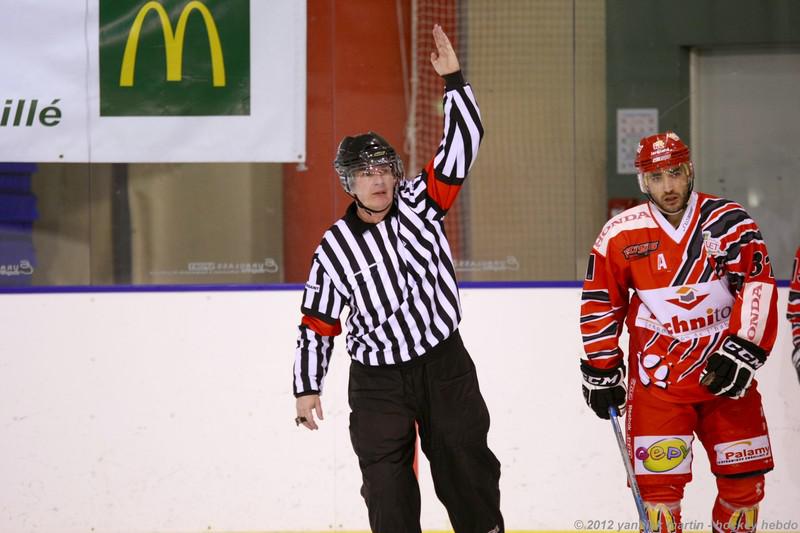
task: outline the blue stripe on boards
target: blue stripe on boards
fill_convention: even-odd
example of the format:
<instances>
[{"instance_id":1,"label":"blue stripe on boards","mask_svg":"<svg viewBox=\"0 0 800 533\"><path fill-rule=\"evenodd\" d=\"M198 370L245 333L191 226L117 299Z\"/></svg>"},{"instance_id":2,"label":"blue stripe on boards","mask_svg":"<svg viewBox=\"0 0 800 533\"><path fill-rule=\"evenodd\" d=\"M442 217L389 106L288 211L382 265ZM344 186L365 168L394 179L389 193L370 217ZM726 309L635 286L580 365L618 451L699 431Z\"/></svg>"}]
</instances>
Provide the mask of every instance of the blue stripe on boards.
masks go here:
<instances>
[{"instance_id":1,"label":"blue stripe on boards","mask_svg":"<svg viewBox=\"0 0 800 533\"><path fill-rule=\"evenodd\" d=\"M288 284L267 284L185 285L143 285L89 286L45 286L0 288L0 294L27 293L110 293L163 292L245 292L260 291L264 292L277 291L303 291L304 284L286 283ZM459 282L459 289L520 289L581 288L583 281L564 280L562 281L503 281L481 282ZM778 287L789 287L789 280L777 280Z\"/></svg>"}]
</instances>

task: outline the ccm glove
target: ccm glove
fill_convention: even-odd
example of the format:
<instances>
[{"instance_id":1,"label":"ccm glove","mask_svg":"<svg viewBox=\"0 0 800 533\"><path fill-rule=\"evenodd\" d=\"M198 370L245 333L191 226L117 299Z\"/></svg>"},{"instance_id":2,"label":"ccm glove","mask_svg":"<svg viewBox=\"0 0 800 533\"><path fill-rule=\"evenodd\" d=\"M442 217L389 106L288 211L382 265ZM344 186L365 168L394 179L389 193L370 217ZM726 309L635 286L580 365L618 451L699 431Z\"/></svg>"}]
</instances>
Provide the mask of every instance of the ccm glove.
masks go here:
<instances>
[{"instance_id":1,"label":"ccm glove","mask_svg":"<svg viewBox=\"0 0 800 533\"><path fill-rule=\"evenodd\" d=\"M800 380L800 343L794 347L794 350L792 356L792 362L797 372L799 382Z\"/></svg>"},{"instance_id":2,"label":"ccm glove","mask_svg":"<svg viewBox=\"0 0 800 533\"><path fill-rule=\"evenodd\" d=\"M626 401L625 374L625 366L621 363L613 369L597 369L588 364L585 360L581 360L581 369L583 377L582 391L587 404L600 418L609 419L609 407L616 406L621 414Z\"/></svg>"},{"instance_id":3,"label":"ccm glove","mask_svg":"<svg viewBox=\"0 0 800 533\"><path fill-rule=\"evenodd\" d=\"M723 343L719 350L710 356L700 378L700 382L707 387L711 393L720 396L726 396L738 399L743 396L752 381L755 371L763 365L766 359L766 352L754 344L734 336L728 336Z\"/></svg>"}]
</instances>

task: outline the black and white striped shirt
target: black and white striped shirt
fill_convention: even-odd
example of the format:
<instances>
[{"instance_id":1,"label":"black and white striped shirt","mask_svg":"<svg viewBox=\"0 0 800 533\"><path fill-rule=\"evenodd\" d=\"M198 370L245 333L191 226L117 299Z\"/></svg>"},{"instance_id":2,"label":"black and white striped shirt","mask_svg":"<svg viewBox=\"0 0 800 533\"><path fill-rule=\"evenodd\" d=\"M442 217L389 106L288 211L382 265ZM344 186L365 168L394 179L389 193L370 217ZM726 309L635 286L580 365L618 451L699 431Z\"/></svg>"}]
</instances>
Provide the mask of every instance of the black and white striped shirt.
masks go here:
<instances>
[{"instance_id":1,"label":"black and white striped shirt","mask_svg":"<svg viewBox=\"0 0 800 533\"><path fill-rule=\"evenodd\" d=\"M444 216L453 203L476 155L483 133L478 107L470 86L465 84L459 72L445 77L444 114L444 133L434 159L412 180L400 181L392 209L380 223L370 225L357 217L355 203L324 235L314 255L301 306L303 317L299 330L294 369L294 392L296 396L321 392L333 345L333 337L341 332L339 318L345 304L350 308L347 324L347 349L352 358L363 364L373 366L401 364L423 355L456 331L461 317L459 295L451 253L444 229Z\"/></svg>"}]
</instances>

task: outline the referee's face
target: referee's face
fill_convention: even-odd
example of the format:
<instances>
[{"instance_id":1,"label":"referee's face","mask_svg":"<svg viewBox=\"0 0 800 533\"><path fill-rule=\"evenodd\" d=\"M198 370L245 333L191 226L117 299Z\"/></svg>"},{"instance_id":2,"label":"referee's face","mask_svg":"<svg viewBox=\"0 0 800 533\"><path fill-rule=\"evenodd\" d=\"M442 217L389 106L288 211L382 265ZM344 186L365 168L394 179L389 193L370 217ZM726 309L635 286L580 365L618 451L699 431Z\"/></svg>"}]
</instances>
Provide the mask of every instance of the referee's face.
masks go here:
<instances>
[{"instance_id":1,"label":"referee's face","mask_svg":"<svg viewBox=\"0 0 800 533\"><path fill-rule=\"evenodd\" d=\"M352 191L365 206L371 210L378 212L383 210L390 206L393 199L395 179L390 164L378 165L354 172L354 177Z\"/></svg>"}]
</instances>

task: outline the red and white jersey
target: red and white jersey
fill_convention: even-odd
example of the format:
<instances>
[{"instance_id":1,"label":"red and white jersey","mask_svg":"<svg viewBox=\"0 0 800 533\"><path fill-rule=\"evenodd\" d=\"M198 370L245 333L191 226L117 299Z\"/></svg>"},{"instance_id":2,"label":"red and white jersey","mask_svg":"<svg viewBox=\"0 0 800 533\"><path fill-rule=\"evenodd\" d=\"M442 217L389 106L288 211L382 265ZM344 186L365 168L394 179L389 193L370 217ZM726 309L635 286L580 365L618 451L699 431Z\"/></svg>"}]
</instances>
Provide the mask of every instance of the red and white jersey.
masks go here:
<instances>
[{"instance_id":1,"label":"red and white jersey","mask_svg":"<svg viewBox=\"0 0 800 533\"><path fill-rule=\"evenodd\" d=\"M787 317L791 324L793 341L794 346L800 345L800 247L798 247L795 257L790 282L789 298L787 312Z\"/></svg>"},{"instance_id":2,"label":"red and white jersey","mask_svg":"<svg viewBox=\"0 0 800 533\"><path fill-rule=\"evenodd\" d=\"M714 397L698 380L707 359L721 344L727 335L735 335L769 352L774 344L777 331L777 292L768 253L757 225L738 203L697 192L691 194L687 208L678 227L673 227L653 204L645 203L630 209L608 221L593 246L584 283L581 311L581 328L586 356L590 364L599 368L609 368L619 364L623 356L618 343L624 321L630 334L629 379L637 379L658 396L672 401L689 402L705 400Z\"/></svg>"}]
</instances>

